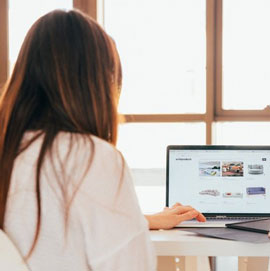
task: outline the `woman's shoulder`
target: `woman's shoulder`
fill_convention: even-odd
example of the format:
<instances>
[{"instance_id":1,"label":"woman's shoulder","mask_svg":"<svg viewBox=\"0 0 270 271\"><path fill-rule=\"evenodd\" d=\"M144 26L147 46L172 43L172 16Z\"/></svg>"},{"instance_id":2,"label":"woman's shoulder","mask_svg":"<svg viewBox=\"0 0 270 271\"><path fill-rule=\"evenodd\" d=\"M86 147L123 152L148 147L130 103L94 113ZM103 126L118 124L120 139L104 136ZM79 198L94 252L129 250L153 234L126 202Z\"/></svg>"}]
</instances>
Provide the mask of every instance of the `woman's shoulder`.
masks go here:
<instances>
[{"instance_id":1,"label":"woman's shoulder","mask_svg":"<svg viewBox=\"0 0 270 271\"><path fill-rule=\"evenodd\" d=\"M83 134L60 132L55 139L54 144L52 148L52 153L54 157L60 158L61 161L65 161L65 165L69 168L77 167L77 169L84 169L92 173L100 174L100 176L111 174L114 175L118 175L120 170L121 172L125 162L123 157L121 153L111 144L95 136L91 135L83 135Z\"/></svg>"},{"instance_id":2,"label":"woman's shoulder","mask_svg":"<svg viewBox=\"0 0 270 271\"><path fill-rule=\"evenodd\" d=\"M84 134L64 132L59 132L55 139L55 144L59 147L70 151L75 150L79 151L81 153L85 152L89 153L90 152L94 154L96 156L102 156L103 158L115 156L121 156L120 152L116 149L117 148L108 142L96 136L88 134Z\"/></svg>"},{"instance_id":3,"label":"woman's shoulder","mask_svg":"<svg viewBox=\"0 0 270 271\"><path fill-rule=\"evenodd\" d=\"M49 150L48 155L51 159L47 160L50 164L52 161L56 164L64 163L67 171L70 168L77 167L77 169L86 168L91 164L91 169L102 166L108 170L113 167L123 167L123 159L122 155L113 145L106 141L90 134L84 134L65 132L59 132L54 139L51 147ZM41 134L20 154L19 161L25 161L29 164L34 164L39 154L42 143L44 139L44 134ZM37 134L37 132L27 132L24 136L22 145L26 144L32 140Z\"/></svg>"}]
</instances>

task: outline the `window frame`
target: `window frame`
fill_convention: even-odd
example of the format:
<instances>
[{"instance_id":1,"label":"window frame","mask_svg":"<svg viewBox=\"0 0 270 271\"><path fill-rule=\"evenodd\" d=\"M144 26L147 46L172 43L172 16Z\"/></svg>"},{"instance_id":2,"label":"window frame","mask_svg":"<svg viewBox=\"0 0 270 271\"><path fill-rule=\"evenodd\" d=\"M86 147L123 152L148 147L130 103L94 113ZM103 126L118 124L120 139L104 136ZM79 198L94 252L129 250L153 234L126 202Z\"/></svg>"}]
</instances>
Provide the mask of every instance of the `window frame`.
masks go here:
<instances>
[{"instance_id":1,"label":"window frame","mask_svg":"<svg viewBox=\"0 0 270 271\"><path fill-rule=\"evenodd\" d=\"M80 10L85 13L89 15L94 19L97 20L97 14L98 16L97 9L97 8L99 0L73 0L73 7Z\"/></svg>"}]
</instances>

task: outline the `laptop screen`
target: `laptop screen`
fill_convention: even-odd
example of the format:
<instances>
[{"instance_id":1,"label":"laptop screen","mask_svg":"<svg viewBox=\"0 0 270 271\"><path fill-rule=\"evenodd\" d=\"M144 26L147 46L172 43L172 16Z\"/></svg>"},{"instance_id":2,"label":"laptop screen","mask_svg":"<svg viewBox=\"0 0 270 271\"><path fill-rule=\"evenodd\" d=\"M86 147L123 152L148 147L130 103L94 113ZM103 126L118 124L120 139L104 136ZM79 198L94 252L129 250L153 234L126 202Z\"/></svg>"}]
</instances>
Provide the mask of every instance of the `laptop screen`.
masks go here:
<instances>
[{"instance_id":1,"label":"laptop screen","mask_svg":"<svg viewBox=\"0 0 270 271\"><path fill-rule=\"evenodd\" d=\"M270 214L270 146L259 146L255 147L239 146L216 146L168 146L167 151L167 179L166 200L167 206L172 206L175 202L179 202L185 205L190 205L203 213L226 214Z\"/></svg>"}]
</instances>

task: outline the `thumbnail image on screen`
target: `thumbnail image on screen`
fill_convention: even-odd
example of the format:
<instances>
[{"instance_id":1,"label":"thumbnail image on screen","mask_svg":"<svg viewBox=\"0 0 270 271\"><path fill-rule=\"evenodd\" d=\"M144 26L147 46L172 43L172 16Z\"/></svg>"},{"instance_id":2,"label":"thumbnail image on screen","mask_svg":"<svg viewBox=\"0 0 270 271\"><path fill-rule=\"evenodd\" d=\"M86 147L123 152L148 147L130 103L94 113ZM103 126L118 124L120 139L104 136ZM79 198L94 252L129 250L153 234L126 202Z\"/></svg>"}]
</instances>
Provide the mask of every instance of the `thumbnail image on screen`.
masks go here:
<instances>
[{"instance_id":1,"label":"thumbnail image on screen","mask_svg":"<svg viewBox=\"0 0 270 271\"><path fill-rule=\"evenodd\" d=\"M211 177L215 176L216 177L221 175L220 172L220 162L218 161L199 161L199 176L204 177Z\"/></svg>"},{"instance_id":2,"label":"thumbnail image on screen","mask_svg":"<svg viewBox=\"0 0 270 271\"><path fill-rule=\"evenodd\" d=\"M222 165L222 177L243 177L243 169L244 163L239 161L238 162L232 161L230 162L223 162Z\"/></svg>"},{"instance_id":3,"label":"thumbnail image on screen","mask_svg":"<svg viewBox=\"0 0 270 271\"><path fill-rule=\"evenodd\" d=\"M263 174L264 172L264 170L263 165L259 164L251 164L249 165L248 166L248 174L255 175Z\"/></svg>"}]
</instances>

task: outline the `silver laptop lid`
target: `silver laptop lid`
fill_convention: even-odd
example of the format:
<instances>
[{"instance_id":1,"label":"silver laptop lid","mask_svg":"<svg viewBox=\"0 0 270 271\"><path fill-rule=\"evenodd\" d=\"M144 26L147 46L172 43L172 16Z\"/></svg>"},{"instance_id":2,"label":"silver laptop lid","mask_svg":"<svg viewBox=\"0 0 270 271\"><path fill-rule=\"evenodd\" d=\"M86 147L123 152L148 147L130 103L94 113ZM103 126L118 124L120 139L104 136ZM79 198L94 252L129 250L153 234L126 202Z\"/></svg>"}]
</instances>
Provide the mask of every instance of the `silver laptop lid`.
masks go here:
<instances>
[{"instance_id":1,"label":"silver laptop lid","mask_svg":"<svg viewBox=\"0 0 270 271\"><path fill-rule=\"evenodd\" d=\"M219 146L215 145L207 146L180 146L174 145L167 147L166 186L166 202L167 206L171 206L176 202L180 202L185 205L191 205L207 216L224 216L228 217L233 216L270 216L270 146Z\"/></svg>"}]
</instances>

